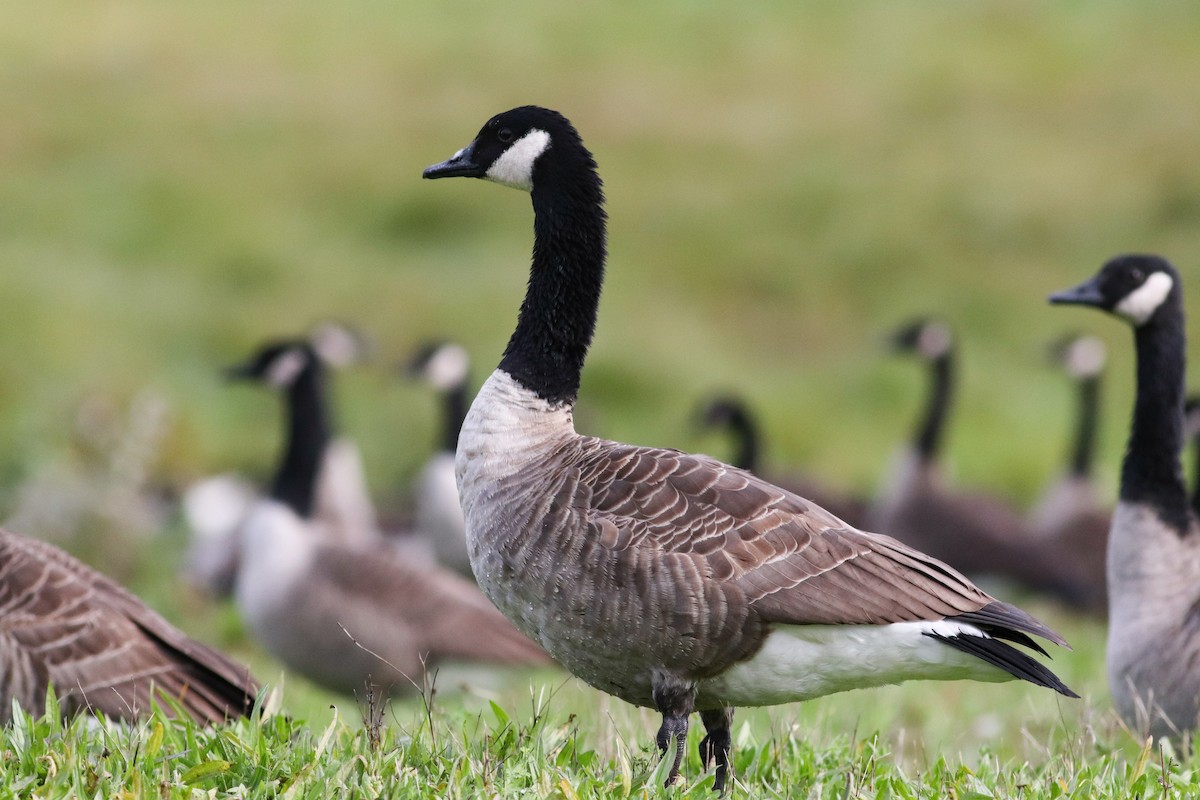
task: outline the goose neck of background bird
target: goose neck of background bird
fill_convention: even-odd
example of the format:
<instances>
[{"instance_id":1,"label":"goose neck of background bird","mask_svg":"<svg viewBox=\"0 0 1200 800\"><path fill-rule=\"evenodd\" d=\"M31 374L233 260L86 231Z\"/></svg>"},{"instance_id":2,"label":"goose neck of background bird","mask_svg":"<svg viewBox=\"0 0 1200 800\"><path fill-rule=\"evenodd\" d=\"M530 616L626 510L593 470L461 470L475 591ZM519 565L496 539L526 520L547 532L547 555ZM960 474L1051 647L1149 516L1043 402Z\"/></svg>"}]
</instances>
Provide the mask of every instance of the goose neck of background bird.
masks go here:
<instances>
[{"instance_id":1,"label":"goose neck of background bird","mask_svg":"<svg viewBox=\"0 0 1200 800\"><path fill-rule=\"evenodd\" d=\"M554 404L572 404L577 397L582 367L594 333L606 257L606 218L600 181L594 170L585 169L583 175L570 176L570 180L554 180L547 186L535 184L532 195L535 218L535 235L529 283L516 326L499 367L542 399Z\"/></svg>"},{"instance_id":2,"label":"goose neck of background bird","mask_svg":"<svg viewBox=\"0 0 1200 800\"><path fill-rule=\"evenodd\" d=\"M271 496L289 507L302 518L310 518L313 512L318 475L324 455L331 438L331 430L323 369L316 363L302 372L288 389L286 397L286 440L284 453L272 485Z\"/></svg>"},{"instance_id":3,"label":"goose neck of background bird","mask_svg":"<svg viewBox=\"0 0 1200 800\"><path fill-rule=\"evenodd\" d=\"M729 428L734 438L736 450L731 463L737 467L752 472L758 472L761 449L759 434L754 421L746 410L738 410L729 417Z\"/></svg>"},{"instance_id":4,"label":"goose neck of background bird","mask_svg":"<svg viewBox=\"0 0 1200 800\"><path fill-rule=\"evenodd\" d=\"M442 430L439 442L441 450L452 453L456 452L460 433L468 408L467 386L465 380L461 383L456 385L443 393L442 398Z\"/></svg>"},{"instance_id":5,"label":"goose neck of background bird","mask_svg":"<svg viewBox=\"0 0 1200 800\"><path fill-rule=\"evenodd\" d=\"M1184 317L1177 287L1153 318L1135 330L1137 362L1137 390L1130 437L1122 468L1120 495L1121 501L1149 504L1162 520L1182 535L1189 529L1188 502L1180 461L1183 439L1183 421L1186 351Z\"/></svg>"},{"instance_id":6,"label":"goose neck of background bird","mask_svg":"<svg viewBox=\"0 0 1200 800\"><path fill-rule=\"evenodd\" d=\"M949 351L931 360L929 370L930 378L929 391L923 414L914 439L915 450L921 459L928 462L937 458L941 448L946 419L952 401L955 361L953 351Z\"/></svg>"},{"instance_id":7,"label":"goose neck of background bird","mask_svg":"<svg viewBox=\"0 0 1200 800\"><path fill-rule=\"evenodd\" d=\"M1081 377L1078 383L1078 416L1071 456L1070 472L1073 477L1087 478L1091 475L1094 459L1097 431L1099 403L1100 378L1097 374Z\"/></svg>"}]
</instances>

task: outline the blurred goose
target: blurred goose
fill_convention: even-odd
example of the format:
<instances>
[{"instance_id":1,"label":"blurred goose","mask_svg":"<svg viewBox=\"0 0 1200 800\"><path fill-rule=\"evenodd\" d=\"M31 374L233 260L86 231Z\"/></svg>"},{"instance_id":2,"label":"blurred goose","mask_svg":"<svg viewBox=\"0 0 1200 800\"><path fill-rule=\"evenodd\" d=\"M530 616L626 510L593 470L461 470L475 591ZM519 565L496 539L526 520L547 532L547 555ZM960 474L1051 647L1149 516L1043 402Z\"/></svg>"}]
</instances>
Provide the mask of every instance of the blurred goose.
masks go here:
<instances>
[{"instance_id":1,"label":"blurred goose","mask_svg":"<svg viewBox=\"0 0 1200 800\"><path fill-rule=\"evenodd\" d=\"M1177 736L1196 728L1200 709L1200 527L1190 507L1180 462L1184 431L1185 327L1180 273L1164 259L1150 255L1123 255L1108 261L1093 279L1050 296L1051 303L1092 306L1122 318L1133 326L1137 361L1136 397L1130 435L1121 473L1119 497L1109 533L1108 564L1109 627L1107 657L1109 687L1120 716L1138 735Z\"/></svg>"},{"instance_id":2,"label":"blurred goose","mask_svg":"<svg viewBox=\"0 0 1200 800\"><path fill-rule=\"evenodd\" d=\"M1017 677L1073 695L1048 669L1007 642L1034 645L1030 633L1062 644L1062 638L1017 607L995 600L954 570L888 537L858 531L809 502L750 474L707 457L617 443L575 433L573 415L582 368L595 326L606 255L606 216L595 161L570 123L555 111L527 105L491 118L467 147L424 172L424 178L478 177L530 192L534 211L534 246L529 282L515 330L498 367L482 387L469 410L459 441L457 467L471 561L480 586L505 614L574 674L604 692L662 713L657 743L664 752L675 743L668 784L677 779L691 713L698 710L708 732L699 745L703 764L716 763L715 788L722 790L728 777L733 707L785 703L849 689L920 678L1000 681Z\"/></svg>"},{"instance_id":3,"label":"blurred goose","mask_svg":"<svg viewBox=\"0 0 1200 800\"><path fill-rule=\"evenodd\" d=\"M410 376L424 380L440 395L442 426L437 451L424 467L417 481L416 508L416 522L418 530L432 541L435 556L439 562L469 577L471 572L465 537L465 524L460 504L454 466L454 460L459 434L468 404L469 355L462 346L452 342L435 342L422 347L410 361L407 371Z\"/></svg>"},{"instance_id":4,"label":"blurred goose","mask_svg":"<svg viewBox=\"0 0 1200 800\"><path fill-rule=\"evenodd\" d=\"M701 407L699 417L702 427L724 431L734 440L735 452L729 463L739 468L771 479L772 483L793 493L809 499L852 526L858 527L864 524L867 504L859 499L838 493L805 475L789 475L781 479L774 476L763 476L760 461L762 445L757 420L745 401L738 397L727 395L712 398Z\"/></svg>"},{"instance_id":5,"label":"blurred goose","mask_svg":"<svg viewBox=\"0 0 1200 800\"><path fill-rule=\"evenodd\" d=\"M101 712L111 718L133 721L150 714L152 701L158 701L169 714L175 709L161 700L167 697L197 722L207 724L249 714L259 687L246 669L219 652L187 637L117 583L49 544L0 529L0 722L9 722L14 699L27 713L42 714L48 686L53 684L63 715Z\"/></svg>"},{"instance_id":6,"label":"blurred goose","mask_svg":"<svg viewBox=\"0 0 1200 800\"><path fill-rule=\"evenodd\" d=\"M1052 357L1077 384L1078 400L1076 425L1066 473L1049 485L1029 515L1029 531L1035 538L1058 544L1079 564L1086 578L1088 598L1085 605L1102 610L1105 604L1105 571L1108 531L1112 511L1101 507L1092 475L1099 408L1100 385L1107 354L1103 342L1093 336L1075 335L1056 342L1052 348Z\"/></svg>"},{"instance_id":7,"label":"blurred goose","mask_svg":"<svg viewBox=\"0 0 1200 800\"><path fill-rule=\"evenodd\" d=\"M1030 539L1024 520L1016 508L994 496L979 492L960 491L949 487L939 462L946 420L952 405L956 363L953 339L949 326L938 320L923 318L904 324L890 336L896 352L915 355L929 366L930 391L913 439L895 458L891 473L868 511L868 525L942 560L969 575L1005 577L1030 588L1051 593L1076 606L1085 601L1086 583L1081 570L1070 555L1051 545Z\"/></svg>"},{"instance_id":8,"label":"blurred goose","mask_svg":"<svg viewBox=\"0 0 1200 800\"><path fill-rule=\"evenodd\" d=\"M334 536L316 512L327 427L323 410L322 364L306 341L289 341L268 346L230 375L262 380L289 393L291 438L267 496L254 502L239 532L240 548L234 595L247 626L261 645L291 669L332 690L349 693L369 688L391 695L423 686L425 670L446 662L465 661L534 666L550 662L542 650L515 629L470 582L423 561L407 559L371 528L355 533L344 529Z\"/></svg>"},{"instance_id":9,"label":"blurred goose","mask_svg":"<svg viewBox=\"0 0 1200 800\"><path fill-rule=\"evenodd\" d=\"M344 326L326 324L317 328L308 339L282 340L265 344L251 360L225 372L229 379L259 381L284 393L288 418L282 465L276 475L277 490L294 496L311 493L312 513L321 523L320 534L338 542L361 543L379 536L374 507L369 497L361 456L356 444L348 438L333 436L329 407L328 367L346 366L361 355L365 346ZM226 474L206 479L188 488L183 497L184 512L193 535L185 572L193 583L217 598L230 595L237 570L238 529L259 492L250 482L238 476ZM319 463L315 487L300 486L300 477L311 459Z\"/></svg>"}]
</instances>

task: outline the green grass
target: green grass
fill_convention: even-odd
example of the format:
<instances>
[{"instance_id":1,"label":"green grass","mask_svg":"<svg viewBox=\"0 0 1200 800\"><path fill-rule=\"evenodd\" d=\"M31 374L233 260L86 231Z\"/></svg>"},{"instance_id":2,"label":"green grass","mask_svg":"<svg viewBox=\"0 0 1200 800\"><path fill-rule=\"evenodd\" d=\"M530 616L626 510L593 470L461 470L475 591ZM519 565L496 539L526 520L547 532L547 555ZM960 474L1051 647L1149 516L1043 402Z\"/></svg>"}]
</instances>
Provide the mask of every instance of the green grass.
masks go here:
<instances>
[{"instance_id":1,"label":"green grass","mask_svg":"<svg viewBox=\"0 0 1200 800\"><path fill-rule=\"evenodd\" d=\"M574 120L598 157L611 205L610 277L578 414L582 430L628 441L725 452L689 428L691 406L714 388L738 388L763 410L772 466L806 465L831 482L869 491L908 428L923 387L912 364L887 362L879 343L888 327L918 312L943 314L962 335L963 383L947 458L958 479L1029 502L1063 457L1070 396L1043 362L1043 342L1069 328L1095 330L1113 349L1104 416L1101 478L1111 497L1131 399L1129 331L1097 315L1047 307L1045 294L1081 280L1116 251L1162 251L1182 267L1189 304L1200 301L1195 265L1200 246L1199 12L1185 4L764 2L741 6L668 0L631 4L321 1L286 4L117 2L86 4L8 0L0 27L0 410L0 507L14 509L33 484L57 487L104 480L111 434L138 397L162 400L167 424L147 464L150 484L170 492L201 475L232 469L263 476L278 440L274 399L221 385L216 374L264 337L303 330L316 318L349 318L377 337L378 362L342 376L337 390L342 427L362 441L373 489L384 506L397 504L434 438L431 398L396 380L390 364L427 336L457 336L477 358L479 379L495 361L515 319L531 237L529 202L512 191L466 183L422 184L418 172L466 143L488 115L526 101L557 107ZM655 720L568 683L534 726L526 715L509 731L477 693L438 695L431 731L418 704L399 704L377 751L367 746L352 705L288 678L282 705L294 718L206 733L160 720L124 733L25 720L3 733L1 781L17 796L46 781L45 796L204 793L270 780L317 797L330 785L414 794L606 796L643 793ZM1115 723L1104 687L1102 626L1039 607L1078 647L1055 663L1085 700L1067 704L1026 686L917 685L829 698L799 707L739 715L739 773L749 796L1161 797L1159 753L1145 752ZM123 514L86 508L85 538L71 541L194 634L232 649L273 683L280 669L246 642L235 616L175 589L179 528L147 546ZM488 695L511 715L531 704L526 679ZM1194 790L1191 759L1171 759L1166 773Z\"/></svg>"}]
</instances>

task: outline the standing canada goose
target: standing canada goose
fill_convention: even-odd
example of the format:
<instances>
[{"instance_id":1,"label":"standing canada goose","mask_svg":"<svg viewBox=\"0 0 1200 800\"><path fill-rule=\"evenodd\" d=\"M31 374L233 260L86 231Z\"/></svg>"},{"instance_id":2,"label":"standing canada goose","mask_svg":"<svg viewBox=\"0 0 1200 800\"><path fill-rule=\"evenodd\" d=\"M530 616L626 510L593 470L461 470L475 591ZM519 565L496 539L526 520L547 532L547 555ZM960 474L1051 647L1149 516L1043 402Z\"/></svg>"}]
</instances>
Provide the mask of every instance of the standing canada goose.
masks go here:
<instances>
[{"instance_id":1,"label":"standing canada goose","mask_svg":"<svg viewBox=\"0 0 1200 800\"><path fill-rule=\"evenodd\" d=\"M1029 515L1029 531L1036 539L1057 544L1079 564L1086 579L1090 607L1103 610L1105 602L1105 577L1108 530L1111 520L1111 511L1101 506L1092 476L1099 411L1100 384L1107 355L1105 345L1094 336L1074 335L1055 342L1051 349L1053 358L1076 384L1078 396L1077 419L1066 473L1049 485Z\"/></svg>"},{"instance_id":2,"label":"standing canada goose","mask_svg":"<svg viewBox=\"0 0 1200 800\"><path fill-rule=\"evenodd\" d=\"M1191 444L1194 459L1193 484L1191 499L1193 512L1200 520L1200 395L1192 395L1187 398L1185 405L1185 436Z\"/></svg>"},{"instance_id":3,"label":"standing canada goose","mask_svg":"<svg viewBox=\"0 0 1200 800\"><path fill-rule=\"evenodd\" d=\"M411 360L406 370L409 375L426 381L440 396L442 425L437 451L424 467L417 481L416 518L418 531L431 539L437 561L469 577L471 571L465 536L465 524L459 499L454 464L459 435L468 404L469 355L462 346L452 342L435 342L420 348Z\"/></svg>"},{"instance_id":4,"label":"standing canada goose","mask_svg":"<svg viewBox=\"0 0 1200 800\"><path fill-rule=\"evenodd\" d=\"M535 237L529 283L518 321L499 365L476 396L459 437L457 467L471 560L479 585L504 613L570 671L598 689L663 714L656 741L662 751L676 743L668 783L677 778L691 712L699 711L707 732L699 747L704 764L716 763L715 788L723 790L728 772L733 708L803 700L838 691L920 678L1002 680L1018 677L1074 696L1047 668L1003 640L1036 646L1029 633L1063 644L1061 637L1024 612L985 594L957 572L890 538L858 531L802 498L708 457L612 442L575 433L573 419L581 372L594 331L606 256L606 217L596 163L571 124L558 112L527 105L491 118L467 147L424 172L424 178L476 177L528 191L533 203Z\"/></svg>"},{"instance_id":5,"label":"standing canada goose","mask_svg":"<svg viewBox=\"0 0 1200 800\"><path fill-rule=\"evenodd\" d=\"M315 517L322 522L321 533L337 541L364 542L379 536L374 506L368 493L361 455L353 440L333 435L329 409L328 367L344 367L362 358L368 346L361 335L343 324L326 322L315 327L308 339L283 340L266 343L249 362L225 371L229 379L258 381L284 392L288 416L282 465L275 479L284 483L283 491L303 495L311 490L296 483L307 459L319 460L312 500ZM237 475L224 474L201 480L184 491L183 509L193 536L185 570L190 581L214 597L226 597L232 592L237 566L239 528L259 492L251 482Z\"/></svg>"},{"instance_id":6,"label":"standing canada goose","mask_svg":"<svg viewBox=\"0 0 1200 800\"><path fill-rule=\"evenodd\" d=\"M332 690L351 693L370 687L391 696L422 685L425 669L449 661L475 661L517 665L538 665L550 662L542 650L515 629L470 582L425 562L409 560L371 530L353 537L346 530L337 538L326 533L327 523L317 517L318 475L325 465L322 446L327 440L320 361L305 341L290 341L267 346L246 364L230 371L232 376L259 379L288 391L291 437L267 496L254 503L242 527L234 594L239 608L254 638L289 668Z\"/></svg>"},{"instance_id":7,"label":"standing canada goose","mask_svg":"<svg viewBox=\"0 0 1200 800\"><path fill-rule=\"evenodd\" d=\"M700 408L699 419L704 428L724 430L734 441L735 453L730 462L733 466L762 476L760 460L762 447L759 427L752 411L743 399L730 395L713 397ZM781 479L771 475L772 483L794 494L807 498L852 526L859 527L865 524L866 504L860 499L841 494L804 475L789 475Z\"/></svg>"},{"instance_id":8,"label":"standing canada goose","mask_svg":"<svg viewBox=\"0 0 1200 800\"><path fill-rule=\"evenodd\" d=\"M915 355L929 365L930 391L912 440L895 458L890 476L871 505L867 525L948 563L968 575L1005 577L1029 588L1048 592L1073 605L1084 604L1087 592L1082 570L1070 555L1047 543L1032 540L1021 515L1014 506L986 493L956 490L947 484L940 462L946 420L952 405L957 363L951 331L944 322L923 317L900 326L891 336L891 344L898 353Z\"/></svg>"},{"instance_id":9,"label":"standing canada goose","mask_svg":"<svg viewBox=\"0 0 1200 800\"><path fill-rule=\"evenodd\" d=\"M109 717L132 721L150 714L152 702L169 698L197 722L207 724L249 714L259 687L246 669L215 650L187 637L118 584L50 544L0 530L0 722L10 722L13 699L29 713L43 713L48 685L54 686L63 715L100 711ZM170 714L171 704L161 704Z\"/></svg>"},{"instance_id":10,"label":"standing canada goose","mask_svg":"<svg viewBox=\"0 0 1200 800\"><path fill-rule=\"evenodd\" d=\"M1186 341L1180 273L1164 259L1153 255L1122 255L1107 262L1095 277L1073 288L1049 296L1050 303L1092 306L1120 317L1133 326L1137 361L1136 395L1130 436L1121 471L1119 497L1110 528L1108 556L1109 627L1106 664L1110 690L1121 718L1138 734L1177 737L1197 727L1200 703L1200 526L1191 512L1180 462L1183 443Z\"/></svg>"}]
</instances>

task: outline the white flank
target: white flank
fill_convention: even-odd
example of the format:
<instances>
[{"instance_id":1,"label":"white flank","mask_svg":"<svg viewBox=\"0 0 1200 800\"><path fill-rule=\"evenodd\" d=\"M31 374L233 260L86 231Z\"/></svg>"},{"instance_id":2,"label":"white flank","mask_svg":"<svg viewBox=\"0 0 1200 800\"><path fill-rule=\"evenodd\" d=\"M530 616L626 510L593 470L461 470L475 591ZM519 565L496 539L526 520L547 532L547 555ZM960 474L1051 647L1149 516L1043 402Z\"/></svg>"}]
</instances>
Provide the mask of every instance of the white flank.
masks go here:
<instances>
[{"instance_id":1,"label":"white flank","mask_svg":"<svg viewBox=\"0 0 1200 800\"><path fill-rule=\"evenodd\" d=\"M266 373L265 377L268 384L277 388L287 388L295 381L305 366L305 357L299 348L288 348L279 354L271 363Z\"/></svg>"},{"instance_id":2,"label":"white flank","mask_svg":"<svg viewBox=\"0 0 1200 800\"><path fill-rule=\"evenodd\" d=\"M486 173L486 179L511 187L528 191L532 190L532 173L534 164L538 157L550 146L550 134L537 128L531 130L510 146L496 159Z\"/></svg>"},{"instance_id":3,"label":"white flank","mask_svg":"<svg viewBox=\"0 0 1200 800\"><path fill-rule=\"evenodd\" d=\"M427 380L437 391L447 391L463 383L466 379L469 366L469 357L465 349L460 345L449 343L439 347L428 361L424 371Z\"/></svg>"},{"instance_id":4,"label":"white flank","mask_svg":"<svg viewBox=\"0 0 1200 800\"><path fill-rule=\"evenodd\" d=\"M1173 286L1173 281L1170 275L1164 272L1155 272L1148 277L1142 285L1130 293L1115 306L1115 311L1130 321L1136 326L1140 326L1150 319L1169 294Z\"/></svg>"},{"instance_id":5,"label":"white flank","mask_svg":"<svg viewBox=\"0 0 1200 800\"><path fill-rule=\"evenodd\" d=\"M967 679L996 682L1013 679L1008 672L924 634L933 632L947 637L962 634L989 638L976 627L951 621L929 621L873 625L837 626L778 626L755 657L700 685L700 696L733 706L758 706L800 701L846 690L893 684L916 679L943 680Z\"/></svg>"},{"instance_id":6,"label":"white flank","mask_svg":"<svg viewBox=\"0 0 1200 800\"><path fill-rule=\"evenodd\" d=\"M418 530L432 540L438 561L461 572L470 570L465 534L465 522L460 504L455 471L455 455L447 452L439 452L429 460L419 476L416 509Z\"/></svg>"},{"instance_id":7,"label":"white flank","mask_svg":"<svg viewBox=\"0 0 1200 800\"><path fill-rule=\"evenodd\" d=\"M257 636L270 638L270 632L262 630L288 600L292 587L307 575L316 544L313 535L297 515L284 505L273 500L265 499L254 504L245 521L241 533L241 558L235 589L236 601L244 617Z\"/></svg>"}]
</instances>

